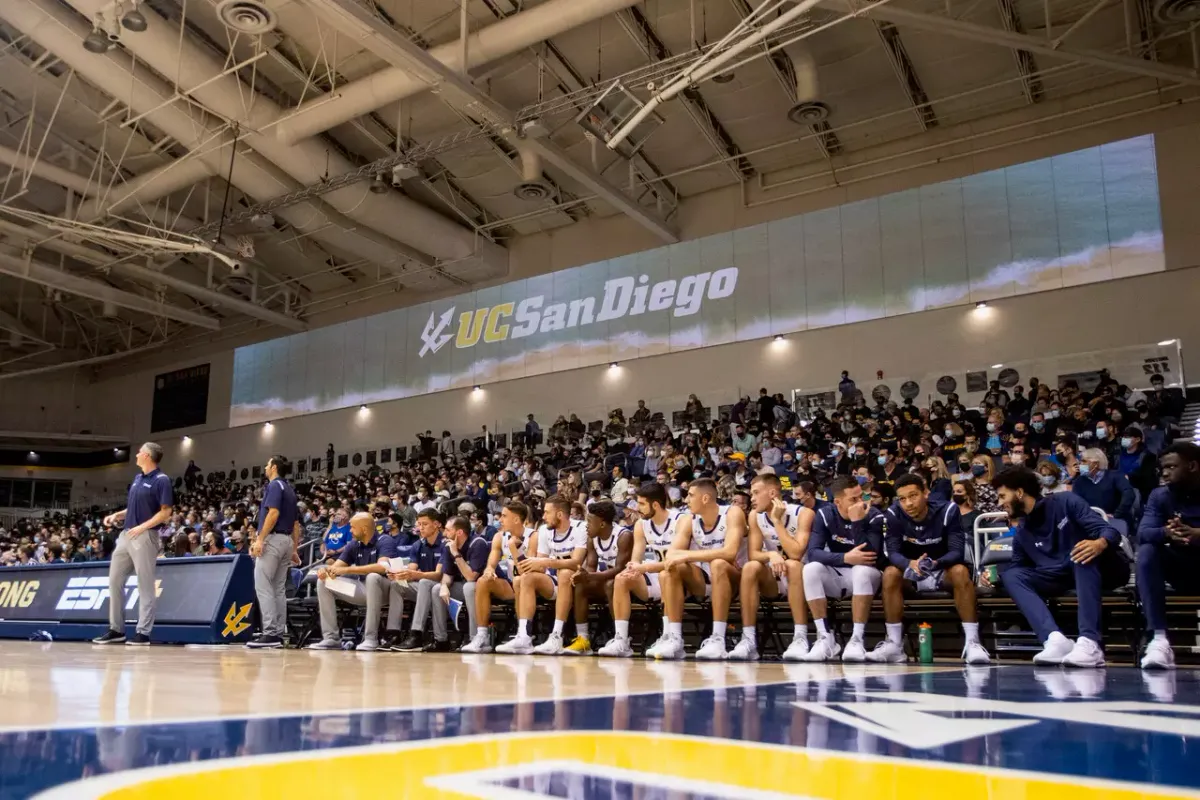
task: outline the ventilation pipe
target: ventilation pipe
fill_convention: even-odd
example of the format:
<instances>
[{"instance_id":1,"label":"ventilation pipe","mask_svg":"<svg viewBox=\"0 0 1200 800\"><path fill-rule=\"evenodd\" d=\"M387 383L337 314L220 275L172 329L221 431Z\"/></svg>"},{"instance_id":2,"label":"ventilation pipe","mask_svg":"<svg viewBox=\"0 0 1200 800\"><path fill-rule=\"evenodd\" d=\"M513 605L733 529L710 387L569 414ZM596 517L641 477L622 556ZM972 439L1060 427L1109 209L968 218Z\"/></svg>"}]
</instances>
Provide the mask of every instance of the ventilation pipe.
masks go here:
<instances>
[{"instance_id":1,"label":"ventilation pipe","mask_svg":"<svg viewBox=\"0 0 1200 800\"><path fill-rule=\"evenodd\" d=\"M830 111L829 106L820 101L818 74L815 60L810 49L801 42L784 49L795 67L796 81L796 103L787 113L788 119L797 125L813 125L824 121L828 118Z\"/></svg>"},{"instance_id":2,"label":"ventilation pipe","mask_svg":"<svg viewBox=\"0 0 1200 800\"><path fill-rule=\"evenodd\" d=\"M178 29L156 13L147 13L147 31L123 40L124 49L161 75L172 76L181 87L195 87L188 96L224 119L240 121L246 144L302 185L315 185L332 175L350 172L357 166L336 150L312 138L292 146L282 143L268 130L286 111L273 100L243 83L237 74L227 73L222 59L201 47L193 38L181 37ZM445 261L470 259L487 243L468 229L400 193L371 195L365 185L355 184L324 194L325 202L359 223ZM85 19L104 8L109 0L67 0ZM507 267L507 253L492 245L486 252L492 266ZM62 48L48 48L61 58L66 56ZM112 95L124 99L128 90Z\"/></svg>"},{"instance_id":3,"label":"ventilation pipe","mask_svg":"<svg viewBox=\"0 0 1200 800\"><path fill-rule=\"evenodd\" d=\"M91 30L87 23L51 0L24 0L18 3L0 2L0 17L59 58L103 92L126 103L134 114L144 114L147 121L194 152L193 160L204 164L212 175L229 175L232 184L246 194L260 201L296 190L299 185L254 154L239 155L230 174L230 145L212 147L224 135L217 121L188 104L172 103L174 92L164 81L120 53L93 54L79 46L80 38ZM323 203L316 201L277 210L277 214L298 230L339 250L395 271L403 270L410 262L432 263L428 255L372 231L355 230L362 227L339 216L327 213ZM164 185L154 183L155 191L142 195L132 192L127 201L148 203L157 198ZM148 34L132 38L143 40Z\"/></svg>"},{"instance_id":4,"label":"ventilation pipe","mask_svg":"<svg viewBox=\"0 0 1200 800\"><path fill-rule=\"evenodd\" d=\"M513 193L519 199L529 201L540 201L551 197L551 188L544 182L540 155L531 148L523 146L520 149L521 171L522 181L514 188Z\"/></svg>"},{"instance_id":5,"label":"ventilation pipe","mask_svg":"<svg viewBox=\"0 0 1200 800\"><path fill-rule=\"evenodd\" d=\"M638 4L641 0L550 0L531 9L515 14L478 31L469 37L467 49L468 69L503 58L576 28ZM276 134L281 141L293 144L400 100L430 90L430 86L405 70L390 67L338 87L335 92L306 101L276 126ZM456 40L433 48L428 52L435 58L458 72L463 72L461 42Z\"/></svg>"},{"instance_id":6,"label":"ventilation pipe","mask_svg":"<svg viewBox=\"0 0 1200 800\"><path fill-rule=\"evenodd\" d=\"M94 222L106 216L118 213L139 203L142 197L154 196L160 198L194 185L212 176L213 172L204 160L193 157L168 163L111 186L93 186L87 194L95 196L79 206L77 218L85 222Z\"/></svg>"}]
</instances>

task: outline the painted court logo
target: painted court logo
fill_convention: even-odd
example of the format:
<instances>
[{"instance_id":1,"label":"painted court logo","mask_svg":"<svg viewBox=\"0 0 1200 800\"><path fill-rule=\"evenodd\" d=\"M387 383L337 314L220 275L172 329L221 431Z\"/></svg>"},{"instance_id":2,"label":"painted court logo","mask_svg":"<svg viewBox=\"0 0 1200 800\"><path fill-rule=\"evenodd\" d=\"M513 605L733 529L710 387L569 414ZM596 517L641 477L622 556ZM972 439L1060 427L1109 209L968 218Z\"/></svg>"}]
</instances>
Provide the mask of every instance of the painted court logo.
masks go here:
<instances>
[{"instance_id":1,"label":"painted court logo","mask_svg":"<svg viewBox=\"0 0 1200 800\"><path fill-rule=\"evenodd\" d=\"M460 313L456 331L449 331L457 308L452 307L441 314L432 311L421 335L420 357L437 352L453 339L458 349L473 347L481 341L491 343L527 337L536 333L548 333L628 317L673 310L674 317L685 317L697 314L705 300L718 300L732 296L736 287L739 271L737 267L729 267L717 271L700 273L679 279L669 279L650 285L649 275L616 278L606 281L600 295L546 305L545 294Z\"/></svg>"}]
</instances>

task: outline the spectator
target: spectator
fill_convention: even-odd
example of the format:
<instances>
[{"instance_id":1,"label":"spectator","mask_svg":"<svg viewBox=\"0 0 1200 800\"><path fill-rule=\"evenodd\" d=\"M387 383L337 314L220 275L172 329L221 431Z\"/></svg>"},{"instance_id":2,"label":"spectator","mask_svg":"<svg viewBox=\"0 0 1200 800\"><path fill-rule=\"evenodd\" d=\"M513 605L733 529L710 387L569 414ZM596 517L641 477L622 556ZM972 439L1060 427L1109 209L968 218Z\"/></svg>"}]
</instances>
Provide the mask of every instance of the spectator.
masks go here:
<instances>
[{"instance_id":1,"label":"spectator","mask_svg":"<svg viewBox=\"0 0 1200 800\"><path fill-rule=\"evenodd\" d=\"M541 430L540 425L536 422L533 413L527 415L527 421L525 426L526 444L531 447L541 443Z\"/></svg>"},{"instance_id":2,"label":"spectator","mask_svg":"<svg viewBox=\"0 0 1200 800\"><path fill-rule=\"evenodd\" d=\"M652 415L644 400L638 399L637 406L631 417L630 422L635 425L643 426L649 423Z\"/></svg>"},{"instance_id":3,"label":"spectator","mask_svg":"<svg viewBox=\"0 0 1200 800\"><path fill-rule=\"evenodd\" d=\"M326 464L326 472L327 476L332 476L334 471L335 457L335 451L333 443L329 443L327 447L325 458Z\"/></svg>"},{"instance_id":4,"label":"spectator","mask_svg":"<svg viewBox=\"0 0 1200 800\"><path fill-rule=\"evenodd\" d=\"M1119 473L1123 475L1138 493L1140 502L1143 506L1148 500L1150 494L1159 484L1159 474L1157 458L1145 448L1143 430L1135 425L1131 425L1124 430L1120 442L1121 450L1117 466Z\"/></svg>"},{"instance_id":5,"label":"spectator","mask_svg":"<svg viewBox=\"0 0 1200 800\"><path fill-rule=\"evenodd\" d=\"M338 560L351 540L351 529L348 512L343 509L337 509L325 532L321 547L321 559L328 562Z\"/></svg>"},{"instance_id":6,"label":"spectator","mask_svg":"<svg viewBox=\"0 0 1200 800\"><path fill-rule=\"evenodd\" d=\"M427 430L422 434L415 434L418 440L421 457L427 460L434 458L435 454L434 450L436 442L432 435L431 430Z\"/></svg>"},{"instance_id":7,"label":"spectator","mask_svg":"<svg viewBox=\"0 0 1200 800\"><path fill-rule=\"evenodd\" d=\"M629 497L629 481L626 479L620 466L614 466L612 470L612 486L610 490L610 497L614 504L623 505Z\"/></svg>"},{"instance_id":8,"label":"spectator","mask_svg":"<svg viewBox=\"0 0 1200 800\"><path fill-rule=\"evenodd\" d=\"M690 394L684 410L687 423L694 426L707 421L705 419L704 406L694 393Z\"/></svg>"},{"instance_id":9,"label":"spectator","mask_svg":"<svg viewBox=\"0 0 1200 800\"><path fill-rule=\"evenodd\" d=\"M840 396L840 402L843 404L852 404L856 402L858 394L855 382L849 376L849 372L844 370L841 374L841 378L838 385L838 389Z\"/></svg>"},{"instance_id":10,"label":"spectator","mask_svg":"<svg viewBox=\"0 0 1200 800\"><path fill-rule=\"evenodd\" d=\"M774 410L777 404L776 398L765 388L760 388L759 397L757 401L757 407L759 424L765 429L769 429L774 426L775 419Z\"/></svg>"},{"instance_id":11,"label":"spectator","mask_svg":"<svg viewBox=\"0 0 1200 800\"><path fill-rule=\"evenodd\" d=\"M171 558L193 557L191 544L188 533L180 532L175 535L172 540L171 546L165 556Z\"/></svg>"},{"instance_id":12,"label":"spectator","mask_svg":"<svg viewBox=\"0 0 1200 800\"><path fill-rule=\"evenodd\" d=\"M977 455L972 459L970 470L976 489L975 508L982 513L989 513L1001 510L997 493L992 483L994 476L994 468L992 458L986 455Z\"/></svg>"},{"instance_id":13,"label":"spectator","mask_svg":"<svg viewBox=\"0 0 1200 800\"><path fill-rule=\"evenodd\" d=\"M981 512L976 508L977 499L976 483L972 480L959 480L954 483L952 489L951 500L957 505L962 516L962 528L965 534L969 539L973 534L975 524Z\"/></svg>"},{"instance_id":14,"label":"spectator","mask_svg":"<svg viewBox=\"0 0 1200 800\"><path fill-rule=\"evenodd\" d=\"M1135 492L1123 475L1109 469L1109 462L1106 453L1097 446L1084 450L1079 468L1079 478L1073 482L1072 488L1074 493L1094 508L1098 508L1123 523L1119 527L1125 533L1132 529Z\"/></svg>"},{"instance_id":15,"label":"spectator","mask_svg":"<svg viewBox=\"0 0 1200 800\"><path fill-rule=\"evenodd\" d=\"M1071 487L1062 482L1062 471L1058 464L1047 459L1040 460L1035 469L1042 487L1043 496L1065 491L1070 491Z\"/></svg>"},{"instance_id":16,"label":"spectator","mask_svg":"<svg viewBox=\"0 0 1200 800\"><path fill-rule=\"evenodd\" d=\"M733 433L731 440L735 452L748 456L755 449L756 443L755 437L747 433L744 425L740 423L733 423L732 428Z\"/></svg>"}]
</instances>

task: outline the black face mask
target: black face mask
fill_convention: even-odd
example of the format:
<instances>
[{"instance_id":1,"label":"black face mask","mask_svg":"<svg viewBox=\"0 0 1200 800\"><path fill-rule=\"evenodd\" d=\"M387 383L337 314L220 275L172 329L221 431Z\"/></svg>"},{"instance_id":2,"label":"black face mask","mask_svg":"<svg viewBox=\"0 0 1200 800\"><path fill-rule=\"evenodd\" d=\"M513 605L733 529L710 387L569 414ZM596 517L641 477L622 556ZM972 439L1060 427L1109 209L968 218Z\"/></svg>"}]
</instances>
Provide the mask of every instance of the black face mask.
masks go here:
<instances>
[{"instance_id":1,"label":"black face mask","mask_svg":"<svg viewBox=\"0 0 1200 800\"><path fill-rule=\"evenodd\" d=\"M961 506L966 504L969 498L965 495L952 495L952 499L954 503Z\"/></svg>"}]
</instances>

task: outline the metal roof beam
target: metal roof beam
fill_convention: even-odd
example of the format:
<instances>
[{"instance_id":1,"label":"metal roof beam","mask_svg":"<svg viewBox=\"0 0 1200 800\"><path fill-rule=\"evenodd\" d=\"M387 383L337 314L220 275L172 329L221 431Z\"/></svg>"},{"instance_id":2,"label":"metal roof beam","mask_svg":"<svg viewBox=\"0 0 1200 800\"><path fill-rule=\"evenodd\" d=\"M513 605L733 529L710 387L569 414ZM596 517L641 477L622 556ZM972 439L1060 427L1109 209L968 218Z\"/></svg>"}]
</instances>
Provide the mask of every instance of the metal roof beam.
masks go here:
<instances>
[{"instance_id":1,"label":"metal roof beam","mask_svg":"<svg viewBox=\"0 0 1200 800\"><path fill-rule=\"evenodd\" d=\"M437 88L444 100L472 117L502 132L511 143L521 142L585 187L664 241L670 243L680 241L676 232L654 213L646 209L599 174L572 161L566 151L547 139L537 138L522 139L517 129L516 114L473 84L468 76L453 70L370 12L354 0L312 0L312 5L347 35L392 66L409 71L419 79Z\"/></svg>"},{"instance_id":2,"label":"metal roof beam","mask_svg":"<svg viewBox=\"0 0 1200 800\"><path fill-rule=\"evenodd\" d=\"M883 45L889 61L922 129L926 131L938 126L938 119L905 48L898 28L893 23L874 20L875 27Z\"/></svg>"},{"instance_id":3,"label":"metal roof beam","mask_svg":"<svg viewBox=\"0 0 1200 800\"><path fill-rule=\"evenodd\" d=\"M1034 56L1028 50L1019 48L1012 51L1016 66L1021 78L1022 89L1028 103L1032 104L1040 102L1044 97L1044 88ZM997 6L1004 29L1010 33L1025 34L1022 22L1013 0L996 0Z\"/></svg>"}]
</instances>

